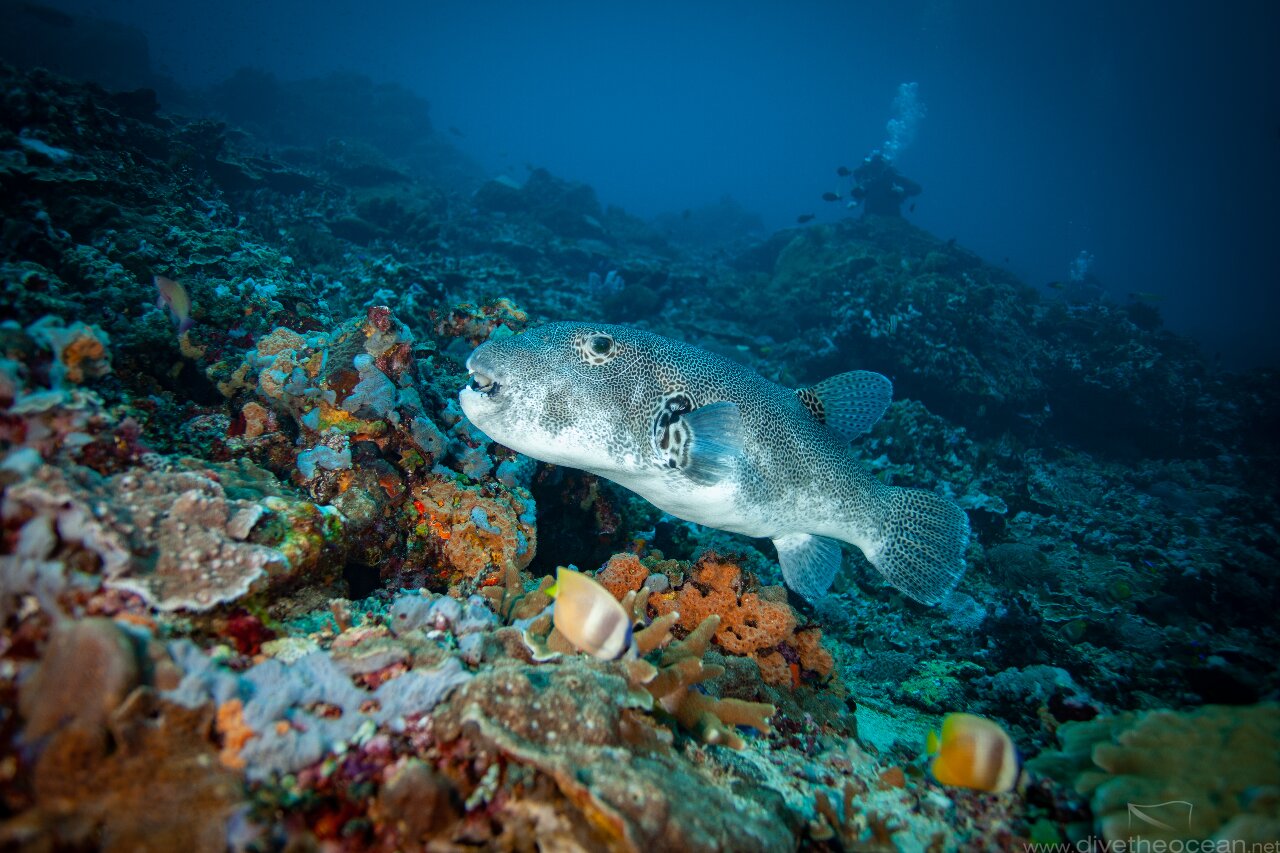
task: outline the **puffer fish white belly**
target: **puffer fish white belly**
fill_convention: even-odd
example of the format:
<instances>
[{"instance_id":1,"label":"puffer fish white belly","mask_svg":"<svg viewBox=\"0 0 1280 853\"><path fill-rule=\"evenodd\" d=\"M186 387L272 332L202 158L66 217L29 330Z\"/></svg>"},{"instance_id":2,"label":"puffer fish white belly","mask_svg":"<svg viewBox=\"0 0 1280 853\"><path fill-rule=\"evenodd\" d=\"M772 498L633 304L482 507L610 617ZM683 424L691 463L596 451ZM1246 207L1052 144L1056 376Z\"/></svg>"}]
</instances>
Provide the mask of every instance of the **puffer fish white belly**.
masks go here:
<instances>
[{"instance_id":1,"label":"puffer fish white belly","mask_svg":"<svg viewBox=\"0 0 1280 853\"><path fill-rule=\"evenodd\" d=\"M684 484L683 488L663 471L653 475L629 477L620 475L615 481L639 495L666 513L694 523L754 537L770 536L769 527L742 502L736 480L727 480L712 486L700 486Z\"/></svg>"}]
</instances>

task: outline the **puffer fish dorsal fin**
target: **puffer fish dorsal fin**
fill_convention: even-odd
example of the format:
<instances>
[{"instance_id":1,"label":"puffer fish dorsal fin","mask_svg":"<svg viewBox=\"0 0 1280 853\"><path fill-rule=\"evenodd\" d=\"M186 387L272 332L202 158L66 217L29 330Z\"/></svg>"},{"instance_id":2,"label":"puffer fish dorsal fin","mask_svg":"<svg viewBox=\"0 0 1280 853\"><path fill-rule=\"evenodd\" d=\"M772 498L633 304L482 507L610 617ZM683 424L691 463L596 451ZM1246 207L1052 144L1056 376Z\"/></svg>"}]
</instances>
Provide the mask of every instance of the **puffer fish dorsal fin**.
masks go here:
<instances>
[{"instance_id":1,"label":"puffer fish dorsal fin","mask_svg":"<svg viewBox=\"0 0 1280 853\"><path fill-rule=\"evenodd\" d=\"M695 408L686 396L678 395L666 401L654 422L653 445L660 464L683 474L696 484L703 486L715 485L733 474L735 464L742 454L743 431L741 411L735 403L722 401Z\"/></svg>"},{"instance_id":2,"label":"puffer fish dorsal fin","mask_svg":"<svg viewBox=\"0 0 1280 853\"><path fill-rule=\"evenodd\" d=\"M849 441L869 431L879 420L892 401L892 383L886 376L870 371L852 371L837 375L814 385L796 390L798 399L813 416Z\"/></svg>"},{"instance_id":3,"label":"puffer fish dorsal fin","mask_svg":"<svg viewBox=\"0 0 1280 853\"><path fill-rule=\"evenodd\" d=\"M808 534L793 534L773 539L786 585L812 602L817 600L827 592L840 568L842 557L838 543L830 538Z\"/></svg>"}]
</instances>

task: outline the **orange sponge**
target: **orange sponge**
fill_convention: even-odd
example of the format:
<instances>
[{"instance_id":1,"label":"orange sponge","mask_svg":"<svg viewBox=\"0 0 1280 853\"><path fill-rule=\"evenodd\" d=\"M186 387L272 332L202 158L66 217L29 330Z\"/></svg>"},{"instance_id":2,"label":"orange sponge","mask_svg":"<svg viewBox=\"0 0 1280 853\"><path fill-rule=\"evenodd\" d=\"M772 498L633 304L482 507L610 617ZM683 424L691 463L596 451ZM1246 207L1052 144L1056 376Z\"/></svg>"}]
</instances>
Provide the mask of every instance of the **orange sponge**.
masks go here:
<instances>
[{"instance_id":1,"label":"orange sponge","mask_svg":"<svg viewBox=\"0 0 1280 853\"><path fill-rule=\"evenodd\" d=\"M660 616L677 610L680 614L679 625L688 632L709 616L716 615L721 618L712 640L728 653L752 657L760 665L762 676L767 683L783 686L795 686L801 669L825 678L830 674L833 664L831 656L820 644L821 631L815 627L797 631L797 616L786 602L786 591L781 587L762 587L755 591L743 592L744 580L739 565L709 552L691 568L684 584L672 593L652 597L649 602ZM791 665L798 659L798 666Z\"/></svg>"},{"instance_id":2,"label":"orange sponge","mask_svg":"<svg viewBox=\"0 0 1280 853\"><path fill-rule=\"evenodd\" d=\"M594 579L604 586L617 600L622 600L628 591L639 591L650 572L635 554L627 553L618 553L611 557Z\"/></svg>"},{"instance_id":3,"label":"orange sponge","mask_svg":"<svg viewBox=\"0 0 1280 853\"><path fill-rule=\"evenodd\" d=\"M816 627L808 627L796 632L793 638L792 643L799 655L801 668L815 673L821 677L825 678L833 671L834 663L831 653L821 645L821 630Z\"/></svg>"},{"instance_id":4,"label":"orange sponge","mask_svg":"<svg viewBox=\"0 0 1280 853\"><path fill-rule=\"evenodd\" d=\"M724 620L715 638L722 647L734 654L747 655L762 649L772 648L790 638L797 624L795 614L787 604L764 600L758 593L747 593L742 595L737 610L731 617Z\"/></svg>"}]
</instances>

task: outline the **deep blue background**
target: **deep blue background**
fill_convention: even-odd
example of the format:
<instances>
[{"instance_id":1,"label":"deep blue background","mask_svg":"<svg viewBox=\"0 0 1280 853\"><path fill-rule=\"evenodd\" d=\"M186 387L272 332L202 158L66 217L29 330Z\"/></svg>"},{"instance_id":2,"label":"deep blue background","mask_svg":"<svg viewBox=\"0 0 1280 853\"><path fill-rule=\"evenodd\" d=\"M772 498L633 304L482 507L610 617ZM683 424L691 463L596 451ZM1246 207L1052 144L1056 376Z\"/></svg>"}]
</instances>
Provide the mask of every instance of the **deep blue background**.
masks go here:
<instances>
[{"instance_id":1,"label":"deep blue background","mask_svg":"<svg viewBox=\"0 0 1280 853\"><path fill-rule=\"evenodd\" d=\"M407 85L430 99L437 130L454 125L467 135L454 141L493 172L523 177L526 161L595 186L602 200L644 215L707 204L727 193L780 228L805 212L831 219L846 212L818 197L836 186L834 167L851 166L883 140L897 84L916 80L929 110L914 144L897 161L902 171L925 186L911 219L942 237L953 237L1036 285L1066 277L1070 262L1082 248L1096 255L1096 272L1116 300L1133 291L1155 292L1170 327L1196 336L1233 366L1280 365L1277 193L1280 189L1279 4L946 2L527 2L317 2L313 0L232 0L203 4L155 0L54 0L60 8L130 23L149 33L152 64L187 85L211 85L246 64L292 79L346 68Z\"/></svg>"}]
</instances>

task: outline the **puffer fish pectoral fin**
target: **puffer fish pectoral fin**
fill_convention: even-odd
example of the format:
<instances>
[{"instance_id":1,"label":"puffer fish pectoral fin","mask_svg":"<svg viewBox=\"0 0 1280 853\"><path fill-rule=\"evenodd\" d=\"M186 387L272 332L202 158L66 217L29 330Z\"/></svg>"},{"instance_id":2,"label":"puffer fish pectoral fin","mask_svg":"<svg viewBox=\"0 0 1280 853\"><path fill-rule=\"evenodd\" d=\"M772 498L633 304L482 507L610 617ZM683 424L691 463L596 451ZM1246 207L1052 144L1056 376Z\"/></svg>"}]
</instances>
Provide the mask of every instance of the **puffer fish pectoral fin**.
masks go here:
<instances>
[{"instance_id":1,"label":"puffer fish pectoral fin","mask_svg":"<svg viewBox=\"0 0 1280 853\"><path fill-rule=\"evenodd\" d=\"M878 422L892 401L892 383L886 376L870 371L852 371L837 375L814 385L797 390L796 395L813 416L849 441L868 431Z\"/></svg>"},{"instance_id":2,"label":"puffer fish pectoral fin","mask_svg":"<svg viewBox=\"0 0 1280 853\"><path fill-rule=\"evenodd\" d=\"M681 472L697 485L706 486L716 485L732 475L743 450L743 430L741 413L736 403L721 401L697 408L672 420L659 442L659 453L665 465Z\"/></svg>"},{"instance_id":3,"label":"puffer fish pectoral fin","mask_svg":"<svg viewBox=\"0 0 1280 853\"><path fill-rule=\"evenodd\" d=\"M936 605L953 590L965 572L965 555L970 533L968 517L962 509L952 502L928 491L893 487L879 541L872 543L866 553L870 562L893 586L911 598L925 605Z\"/></svg>"},{"instance_id":4,"label":"puffer fish pectoral fin","mask_svg":"<svg viewBox=\"0 0 1280 853\"><path fill-rule=\"evenodd\" d=\"M826 593L839 570L842 558L839 545L834 539L808 534L791 534L773 539L777 552L784 579L788 587L811 601L815 601Z\"/></svg>"}]
</instances>

